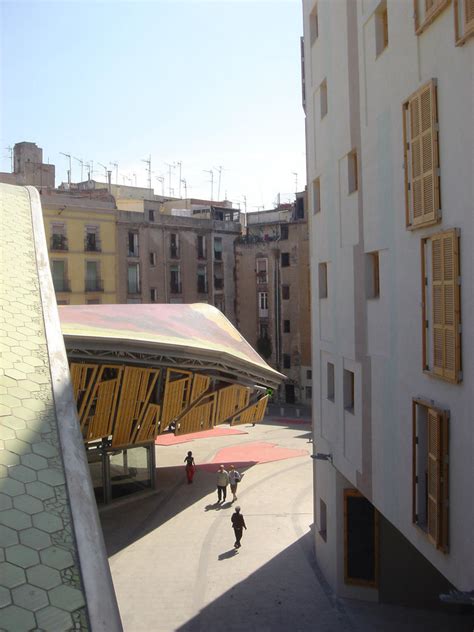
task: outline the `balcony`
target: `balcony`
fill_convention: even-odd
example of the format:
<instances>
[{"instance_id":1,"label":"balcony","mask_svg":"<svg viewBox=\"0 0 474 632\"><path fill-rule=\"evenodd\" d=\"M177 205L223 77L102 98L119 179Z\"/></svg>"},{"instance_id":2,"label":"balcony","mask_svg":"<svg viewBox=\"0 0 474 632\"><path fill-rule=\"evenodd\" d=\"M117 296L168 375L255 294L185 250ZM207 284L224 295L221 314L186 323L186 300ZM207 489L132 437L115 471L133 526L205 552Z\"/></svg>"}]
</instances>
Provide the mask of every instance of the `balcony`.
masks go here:
<instances>
[{"instance_id":1,"label":"balcony","mask_svg":"<svg viewBox=\"0 0 474 632\"><path fill-rule=\"evenodd\" d=\"M91 234L87 235L84 241L84 250L87 252L101 252L101 241L94 234Z\"/></svg>"},{"instance_id":2,"label":"balcony","mask_svg":"<svg viewBox=\"0 0 474 632\"><path fill-rule=\"evenodd\" d=\"M53 283L55 291L56 292L70 292L71 290L70 283L69 279L63 278L64 279L53 278Z\"/></svg>"},{"instance_id":3,"label":"balcony","mask_svg":"<svg viewBox=\"0 0 474 632\"><path fill-rule=\"evenodd\" d=\"M127 256L129 257L133 257L138 258L139 256L139 251L138 246L137 248L131 249L129 247Z\"/></svg>"},{"instance_id":4,"label":"balcony","mask_svg":"<svg viewBox=\"0 0 474 632\"><path fill-rule=\"evenodd\" d=\"M204 279L199 278L197 282L197 292L201 294L205 294L208 293L208 288L206 280Z\"/></svg>"},{"instance_id":5,"label":"balcony","mask_svg":"<svg viewBox=\"0 0 474 632\"><path fill-rule=\"evenodd\" d=\"M214 288L217 290L223 290L224 284L224 280L225 279L221 278L214 277Z\"/></svg>"},{"instance_id":6,"label":"balcony","mask_svg":"<svg viewBox=\"0 0 474 632\"><path fill-rule=\"evenodd\" d=\"M179 259L179 249L175 246L171 246L170 249L170 258L173 259Z\"/></svg>"},{"instance_id":7,"label":"balcony","mask_svg":"<svg viewBox=\"0 0 474 632\"><path fill-rule=\"evenodd\" d=\"M85 291L88 292L103 292L104 290L103 280L101 279L86 279L85 282Z\"/></svg>"},{"instance_id":8,"label":"balcony","mask_svg":"<svg viewBox=\"0 0 474 632\"><path fill-rule=\"evenodd\" d=\"M214 250L214 260L217 261L222 261L222 250Z\"/></svg>"},{"instance_id":9,"label":"balcony","mask_svg":"<svg viewBox=\"0 0 474 632\"><path fill-rule=\"evenodd\" d=\"M55 251L68 251L68 241L66 236L61 234L53 234L51 238L50 245L50 250Z\"/></svg>"},{"instance_id":10,"label":"balcony","mask_svg":"<svg viewBox=\"0 0 474 632\"><path fill-rule=\"evenodd\" d=\"M263 270L258 272L257 273L257 283L260 284L267 284L268 282L268 276L267 271Z\"/></svg>"},{"instance_id":11,"label":"balcony","mask_svg":"<svg viewBox=\"0 0 474 632\"><path fill-rule=\"evenodd\" d=\"M181 283L171 282L170 285L170 290L171 294L181 294L182 292L182 285Z\"/></svg>"}]
</instances>

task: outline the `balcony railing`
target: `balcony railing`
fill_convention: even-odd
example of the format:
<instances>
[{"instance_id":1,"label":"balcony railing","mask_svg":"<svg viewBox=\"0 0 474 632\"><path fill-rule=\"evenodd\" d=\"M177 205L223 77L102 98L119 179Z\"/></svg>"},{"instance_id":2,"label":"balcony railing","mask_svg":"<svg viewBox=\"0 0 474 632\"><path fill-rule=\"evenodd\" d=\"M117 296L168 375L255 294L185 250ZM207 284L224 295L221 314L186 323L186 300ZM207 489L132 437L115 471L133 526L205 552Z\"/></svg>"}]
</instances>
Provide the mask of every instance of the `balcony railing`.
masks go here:
<instances>
[{"instance_id":1,"label":"balcony railing","mask_svg":"<svg viewBox=\"0 0 474 632\"><path fill-rule=\"evenodd\" d=\"M208 292L208 288L207 283L204 279L198 279L197 286L197 292L203 294Z\"/></svg>"},{"instance_id":2,"label":"balcony railing","mask_svg":"<svg viewBox=\"0 0 474 632\"><path fill-rule=\"evenodd\" d=\"M84 243L84 250L88 252L101 252L101 240L96 238L92 239L89 236L85 238Z\"/></svg>"},{"instance_id":3,"label":"balcony railing","mask_svg":"<svg viewBox=\"0 0 474 632\"><path fill-rule=\"evenodd\" d=\"M217 290L222 290L224 286L224 280L221 278L216 278L215 276L214 281L214 288Z\"/></svg>"},{"instance_id":4,"label":"balcony railing","mask_svg":"<svg viewBox=\"0 0 474 632\"><path fill-rule=\"evenodd\" d=\"M141 288L139 283L128 283L127 289L127 293L130 295L131 294L140 294L141 292Z\"/></svg>"},{"instance_id":5,"label":"balcony railing","mask_svg":"<svg viewBox=\"0 0 474 632\"><path fill-rule=\"evenodd\" d=\"M51 238L50 245L50 249L56 251L68 251L68 241L66 235L57 234L53 234Z\"/></svg>"},{"instance_id":6,"label":"balcony railing","mask_svg":"<svg viewBox=\"0 0 474 632\"><path fill-rule=\"evenodd\" d=\"M174 259L178 259L179 257L179 251L178 247L172 246L170 248L170 258Z\"/></svg>"},{"instance_id":7,"label":"balcony railing","mask_svg":"<svg viewBox=\"0 0 474 632\"><path fill-rule=\"evenodd\" d=\"M222 251L220 250L214 250L214 260L218 261L222 261Z\"/></svg>"},{"instance_id":8,"label":"balcony railing","mask_svg":"<svg viewBox=\"0 0 474 632\"><path fill-rule=\"evenodd\" d=\"M69 279L53 279L53 283L55 291L56 292L69 292L71 291Z\"/></svg>"},{"instance_id":9,"label":"balcony railing","mask_svg":"<svg viewBox=\"0 0 474 632\"><path fill-rule=\"evenodd\" d=\"M104 291L103 280L101 279L86 279L85 282L85 291L88 292L102 292Z\"/></svg>"},{"instance_id":10,"label":"balcony railing","mask_svg":"<svg viewBox=\"0 0 474 632\"><path fill-rule=\"evenodd\" d=\"M128 257L139 257L139 250L138 248L132 249L129 248L128 251Z\"/></svg>"},{"instance_id":11,"label":"balcony railing","mask_svg":"<svg viewBox=\"0 0 474 632\"><path fill-rule=\"evenodd\" d=\"M182 284L180 283L175 283L171 282L170 286L170 290L171 294L178 294L182 293Z\"/></svg>"}]
</instances>

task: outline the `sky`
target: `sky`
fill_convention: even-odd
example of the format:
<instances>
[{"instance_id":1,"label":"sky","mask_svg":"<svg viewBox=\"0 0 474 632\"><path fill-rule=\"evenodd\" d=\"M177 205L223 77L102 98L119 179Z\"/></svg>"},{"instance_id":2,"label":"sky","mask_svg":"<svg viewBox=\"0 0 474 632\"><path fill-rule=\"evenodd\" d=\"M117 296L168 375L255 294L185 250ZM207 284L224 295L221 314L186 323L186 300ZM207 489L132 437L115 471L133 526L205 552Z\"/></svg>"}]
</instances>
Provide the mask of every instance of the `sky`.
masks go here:
<instances>
[{"instance_id":1,"label":"sky","mask_svg":"<svg viewBox=\"0 0 474 632\"><path fill-rule=\"evenodd\" d=\"M279 193L282 203L289 200L306 185L305 164L304 115L301 103L300 42L302 31L301 0L219 0L203 2L196 0L77 1L0 0L1 41L0 118L0 171L11 171L10 148L17 142L30 141L43 148L43 161L56 164L56 186L67 179L69 161L61 152L72 155L72 182L81 181L81 162L93 161L94 179L105 181L105 167L112 170L112 183L125 184L148 186L147 161L151 155L152 185L156 193L205 198L211 198L211 173L214 180L213 200L226 197L244 210L244 195L248 212L273 207ZM87 169L83 166L82 177L86 179Z\"/></svg>"}]
</instances>

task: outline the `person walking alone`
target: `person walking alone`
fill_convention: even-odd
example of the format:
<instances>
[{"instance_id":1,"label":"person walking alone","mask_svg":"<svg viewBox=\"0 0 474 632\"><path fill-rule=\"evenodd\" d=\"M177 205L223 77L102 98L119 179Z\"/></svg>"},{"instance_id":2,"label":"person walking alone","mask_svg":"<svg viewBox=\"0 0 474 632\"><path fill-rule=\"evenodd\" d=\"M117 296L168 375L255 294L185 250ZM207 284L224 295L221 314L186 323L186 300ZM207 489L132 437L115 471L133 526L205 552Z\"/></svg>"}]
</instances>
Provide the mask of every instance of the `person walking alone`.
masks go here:
<instances>
[{"instance_id":1,"label":"person walking alone","mask_svg":"<svg viewBox=\"0 0 474 632\"><path fill-rule=\"evenodd\" d=\"M191 451L188 451L187 455L184 460L186 464L185 468L187 480L188 484L192 484L195 471L195 462Z\"/></svg>"},{"instance_id":2,"label":"person walking alone","mask_svg":"<svg viewBox=\"0 0 474 632\"><path fill-rule=\"evenodd\" d=\"M224 468L224 465L220 465L220 466L217 472L216 482L217 484L218 502L221 502L221 497L223 502L226 500L227 486L229 483L229 476L227 472Z\"/></svg>"},{"instance_id":3,"label":"person walking alone","mask_svg":"<svg viewBox=\"0 0 474 632\"><path fill-rule=\"evenodd\" d=\"M240 513L241 509L238 505L231 517L232 526L234 530L236 540L234 546L236 548L241 548L241 540L243 533L243 528L247 529L243 515Z\"/></svg>"},{"instance_id":4,"label":"person walking alone","mask_svg":"<svg viewBox=\"0 0 474 632\"><path fill-rule=\"evenodd\" d=\"M228 473L229 476L230 488L233 495L233 502L237 500L236 492L238 483L242 480L242 476L235 468L232 464Z\"/></svg>"}]
</instances>

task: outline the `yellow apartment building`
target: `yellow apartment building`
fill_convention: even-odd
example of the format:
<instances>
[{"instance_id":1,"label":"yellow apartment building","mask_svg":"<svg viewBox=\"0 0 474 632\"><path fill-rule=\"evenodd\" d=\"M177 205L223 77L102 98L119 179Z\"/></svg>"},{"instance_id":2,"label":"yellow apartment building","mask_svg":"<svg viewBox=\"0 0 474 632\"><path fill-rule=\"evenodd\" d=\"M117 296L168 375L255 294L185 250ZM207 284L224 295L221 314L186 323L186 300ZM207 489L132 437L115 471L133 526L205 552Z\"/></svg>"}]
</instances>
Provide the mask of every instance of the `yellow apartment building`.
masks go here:
<instances>
[{"instance_id":1,"label":"yellow apartment building","mask_svg":"<svg viewBox=\"0 0 474 632\"><path fill-rule=\"evenodd\" d=\"M41 196L44 222L52 275L58 304L93 304L117 302L116 255L116 208L114 199L105 191L93 196L79 192L49 192L43 191Z\"/></svg>"}]
</instances>

